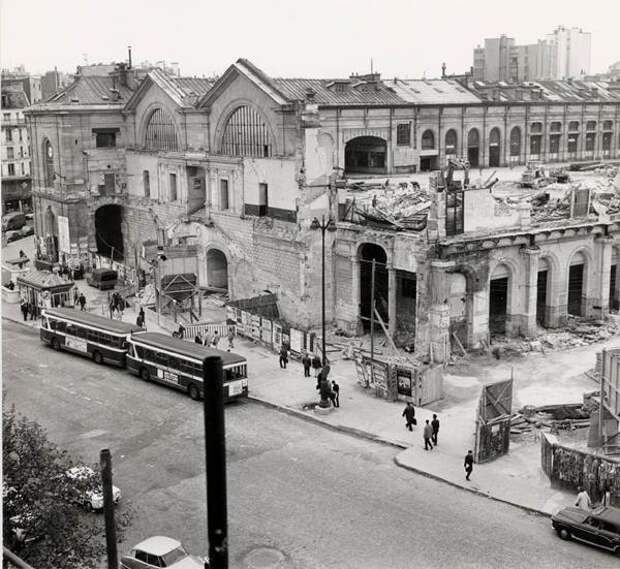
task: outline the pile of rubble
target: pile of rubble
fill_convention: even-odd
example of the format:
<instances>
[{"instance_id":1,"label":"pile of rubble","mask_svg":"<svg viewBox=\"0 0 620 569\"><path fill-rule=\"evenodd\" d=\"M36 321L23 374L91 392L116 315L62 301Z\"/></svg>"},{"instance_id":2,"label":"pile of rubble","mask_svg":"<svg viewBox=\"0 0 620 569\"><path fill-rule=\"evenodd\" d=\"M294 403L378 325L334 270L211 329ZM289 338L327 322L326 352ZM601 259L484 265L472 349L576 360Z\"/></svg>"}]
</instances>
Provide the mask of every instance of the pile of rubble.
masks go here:
<instances>
[{"instance_id":1,"label":"pile of rubble","mask_svg":"<svg viewBox=\"0 0 620 569\"><path fill-rule=\"evenodd\" d=\"M552 433L561 430L572 430L589 427L591 412L599 408L594 397L588 397L593 394L586 394L584 398L584 403L548 405L537 407L526 405L518 412L512 414L511 421L510 434L518 436L529 433L534 429L548 428Z\"/></svg>"},{"instance_id":2,"label":"pile of rubble","mask_svg":"<svg viewBox=\"0 0 620 569\"><path fill-rule=\"evenodd\" d=\"M569 349L574 347L583 346L606 340L619 333L620 328L613 318L608 318L604 320L590 320L583 318L569 315L566 325L560 329L549 329L539 328L536 337L530 340L521 338L510 338L503 336L494 336L491 349L496 358L518 356L531 352L544 352L548 349L555 350Z\"/></svg>"},{"instance_id":3,"label":"pile of rubble","mask_svg":"<svg viewBox=\"0 0 620 569\"><path fill-rule=\"evenodd\" d=\"M364 192L364 194L354 196L352 207L354 213L365 220L394 226L400 229L411 229L416 230L423 229L426 224L427 213L431 205L432 196L427 189L423 189L415 182L403 182L393 185L387 179L384 184L357 183L349 187L349 191L358 192Z\"/></svg>"}]
</instances>

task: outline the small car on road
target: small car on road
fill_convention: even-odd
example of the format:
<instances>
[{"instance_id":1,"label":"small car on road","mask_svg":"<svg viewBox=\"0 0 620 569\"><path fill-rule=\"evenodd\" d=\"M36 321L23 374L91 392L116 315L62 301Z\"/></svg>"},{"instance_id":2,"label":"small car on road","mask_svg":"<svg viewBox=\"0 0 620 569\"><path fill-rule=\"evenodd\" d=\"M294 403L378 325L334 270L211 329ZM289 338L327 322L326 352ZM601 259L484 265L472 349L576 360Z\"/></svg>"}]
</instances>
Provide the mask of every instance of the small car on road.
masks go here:
<instances>
[{"instance_id":1,"label":"small car on road","mask_svg":"<svg viewBox=\"0 0 620 569\"><path fill-rule=\"evenodd\" d=\"M98 510L103 509L104 502L103 495L103 489L99 485L96 490L86 490L81 493L77 502L89 511ZM79 483L83 483L87 481L94 480L97 476L93 470L87 466L76 466L67 471L67 477L72 480ZM117 486L112 486L114 505L119 503L121 496L121 491Z\"/></svg>"},{"instance_id":2,"label":"small car on road","mask_svg":"<svg viewBox=\"0 0 620 569\"><path fill-rule=\"evenodd\" d=\"M129 554L122 557L120 565L121 569L147 569L160 568L183 569L204 569L209 566L207 560L188 554L181 543L175 539L162 536L153 536L139 543L133 547Z\"/></svg>"},{"instance_id":3,"label":"small car on road","mask_svg":"<svg viewBox=\"0 0 620 569\"><path fill-rule=\"evenodd\" d=\"M552 526L562 539L573 539L594 545L615 553L620 556L620 509L609 506L601 506L590 511L575 507L564 508L552 517Z\"/></svg>"}]
</instances>

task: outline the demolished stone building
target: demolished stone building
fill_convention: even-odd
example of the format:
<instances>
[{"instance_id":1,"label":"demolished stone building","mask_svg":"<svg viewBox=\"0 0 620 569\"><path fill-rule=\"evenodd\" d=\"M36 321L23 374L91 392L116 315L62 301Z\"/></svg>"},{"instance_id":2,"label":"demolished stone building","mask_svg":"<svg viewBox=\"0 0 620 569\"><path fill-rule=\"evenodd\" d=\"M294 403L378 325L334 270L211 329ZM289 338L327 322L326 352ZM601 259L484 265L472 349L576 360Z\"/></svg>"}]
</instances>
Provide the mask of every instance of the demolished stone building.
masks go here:
<instances>
[{"instance_id":1,"label":"demolished stone building","mask_svg":"<svg viewBox=\"0 0 620 569\"><path fill-rule=\"evenodd\" d=\"M297 327L308 329L320 324L321 280L321 233L310 228L314 216L337 221L337 231L326 233L326 300L328 320L351 334L361 332L370 319L372 260L375 264L376 308L399 345L415 343L416 350L442 360L454 333L466 347L477 346L492 333L532 335L536 325L560 326L568 313L599 317L607 313L611 289L616 299L615 268L618 257L613 238L619 228L609 215L604 221L584 207L572 208L569 217L538 222L529 203L506 204L481 187L419 189L389 182L375 199L407 202L406 216L395 224L373 217L372 204L364 210L351 179L433 170L462 155L474 166L500 166L536 158L552 160L620 157L620 93L601 84L577 89L554 81L543 87L523 86L520 96L486 96L482 85L466 87L454 80L381 80L379 73L336 80L273 79L242 58L216 79L171 77L156 69L141 77L123 63L106 75L78 75L72 85L46 102L32 106L26 113L32 141L36 233L41 254L89 261L94 252L147 271L155 244L169 248L184 259L184 272L195 272L200 286L227 291L231 299L246 298L268 291L277 295L282 317Z\"/></svg>"}]
</instances>

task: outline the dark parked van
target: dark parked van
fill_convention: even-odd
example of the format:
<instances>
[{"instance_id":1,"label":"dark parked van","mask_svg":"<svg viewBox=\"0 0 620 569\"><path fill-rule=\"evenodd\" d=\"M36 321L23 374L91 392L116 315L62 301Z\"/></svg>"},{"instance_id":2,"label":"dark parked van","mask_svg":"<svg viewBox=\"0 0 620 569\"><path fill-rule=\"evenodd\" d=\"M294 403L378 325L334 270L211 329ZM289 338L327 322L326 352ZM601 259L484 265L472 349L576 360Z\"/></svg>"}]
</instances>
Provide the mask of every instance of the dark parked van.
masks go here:
<instances>
[{"instance_id":1,"label":"dark parked van","mask_svg":"<svg viewBox=\"0 0 620 569\"><path fill-rule=\"evenodd\" d=\"M18 212L14 212L4 215L2 218L2 230L5 231L14 230L18 230L22 228L26 223L26 216L22 213Z\"/></svg>"},{"instance_id":2,"label":"dark parked van","mask_svg":"<svg viewBox=\"0 0 620 569\"><path fill-rule=\"evenodd\" d=\"M118 279L118 275L117 271L109 269L94 269L87 281L88 285L101 289L99 290L113 289L117 283Z\"/></svg>"}]
</instances>

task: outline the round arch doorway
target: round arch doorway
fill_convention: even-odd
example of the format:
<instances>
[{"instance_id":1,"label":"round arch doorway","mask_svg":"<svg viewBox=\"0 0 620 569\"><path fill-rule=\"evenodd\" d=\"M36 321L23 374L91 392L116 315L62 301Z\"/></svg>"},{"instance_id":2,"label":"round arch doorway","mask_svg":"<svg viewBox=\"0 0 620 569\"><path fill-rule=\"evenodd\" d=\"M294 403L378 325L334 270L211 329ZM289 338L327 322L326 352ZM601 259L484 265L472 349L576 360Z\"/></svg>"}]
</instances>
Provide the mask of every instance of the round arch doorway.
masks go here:
<instances>
[{"instance_id":1,"label":"round arch doorway","mask_svg":"<svg viewBox=\"0 0 620 569\"><path fill-rule=\"evenodd\" d=\"M345 174L386 174L387 170L386 165L386 159L387 145L385 140L381 138L372 136L361 136L353 139L346 143L345 150Z\"/></svg>"},{"instance_id":2,"label":"round arch doorway","mask_svg":"<svg viewBox=\"0 0 620 569\"><path fill-rule=\"evenodd\" d=\"M218 249L209 249L206 256L207 272L207 283L209 287L211 287L228 291L228 264L227 259L224 253Z\"/></svg>"},{"instance_id":3,"label":"round arch doorway","mask_svg":"<svg viewBox=\"0 0 620 569\"><path fill-rule=\"evenodd\" d=\"M358 251L358 256L360 264L360 313L359 315L363 325L364 331L369 331L370 327L372 292L372 273L373 259L375 267L374 290L375 306L386 326L388 322L388 285L387 256L385 251L381 246L371 243L366 243L361 245Z\"/></svg>"},{"instance_id":4,"label":"round arch doorway","mask_svg":"<svg viewBox=\"0 0 620 569\"><path fill-rule=\"evenodd\" d=\"M97 251L100 255L119 261L123 260L124 256L124 250L122 228L122 206L114 204L108 204L97 209L95 213L95 227Z\"/></svg>"}]
</instances>

